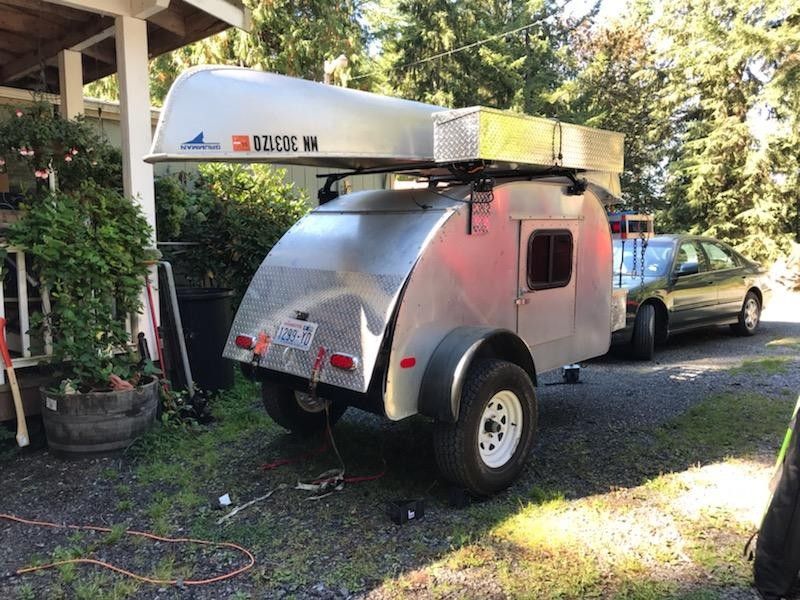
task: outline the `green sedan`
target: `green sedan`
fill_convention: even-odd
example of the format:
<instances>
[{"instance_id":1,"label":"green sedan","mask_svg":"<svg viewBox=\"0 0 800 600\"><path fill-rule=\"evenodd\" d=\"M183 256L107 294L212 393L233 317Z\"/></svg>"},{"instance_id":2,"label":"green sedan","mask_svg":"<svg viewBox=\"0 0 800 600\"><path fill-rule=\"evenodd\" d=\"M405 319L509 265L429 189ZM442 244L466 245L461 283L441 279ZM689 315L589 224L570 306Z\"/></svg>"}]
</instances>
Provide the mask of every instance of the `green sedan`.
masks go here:
<instances>
[{"instance_id":1,"label":"green sedan","mask_svg":"<svg viewBox=\"0 0 800 600\"><path fill-rule=\"evenodd\" d=\"M660 235L652 238L644 245L641 240L614 240L614 286L628 289L626 328L614 333L613 342L617 344L629 344L633 357L647 361L653 358L655 344L665 342L670 333L711 325L729 324L737 335L748 336L754 335L759 325L761 312L771 296L765 269L718 240L690 235Z\"/></svg>"}]
</instances>

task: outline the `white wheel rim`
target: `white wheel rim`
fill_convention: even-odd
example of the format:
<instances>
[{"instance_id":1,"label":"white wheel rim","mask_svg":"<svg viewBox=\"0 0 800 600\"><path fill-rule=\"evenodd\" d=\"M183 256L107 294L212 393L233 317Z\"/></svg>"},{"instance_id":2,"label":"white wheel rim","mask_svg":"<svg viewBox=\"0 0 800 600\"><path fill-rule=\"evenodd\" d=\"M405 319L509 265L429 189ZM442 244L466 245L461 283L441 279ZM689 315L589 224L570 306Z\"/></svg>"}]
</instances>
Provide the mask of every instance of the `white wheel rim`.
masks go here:
<instances>
[{"instance_id":1,"label":"white wheel rim","mask_svg":"<svg viewBox=\"0 0 800 600\"><path fill-rule=\"evenodd\" d=\"M758 304L753 298L749 298L745 305L745 325L747 329L753 329L757 325L759 316L758 313Z\"/></svg>"},{"instance_id":2,"label":"white wheel rim","mask_svg":"<svg viewBox=\"0 0 800 600\"><path fill-rule=\"evenodd\" d=\"M507 464L516 451L522 436L523 424L523 413L521 403L517 395L509 390L503 390L498 392L490 399L485 408L478 425L478 447L481 458L485 465L491 468L500 468Z\"/></svg>"},{"instance_id":3,"label":"white wheel rim","mask_svg":"<svg viewBox=\"0 0 800 600\"><path fill-rule=\"evenodd\" d=\"M312 398L309 394L301 392L295 392L295 398L300 408L305 411L311 413L318 413L324 410L325 404L325 400L318 398Z\"/></svg>"}]
</instances>

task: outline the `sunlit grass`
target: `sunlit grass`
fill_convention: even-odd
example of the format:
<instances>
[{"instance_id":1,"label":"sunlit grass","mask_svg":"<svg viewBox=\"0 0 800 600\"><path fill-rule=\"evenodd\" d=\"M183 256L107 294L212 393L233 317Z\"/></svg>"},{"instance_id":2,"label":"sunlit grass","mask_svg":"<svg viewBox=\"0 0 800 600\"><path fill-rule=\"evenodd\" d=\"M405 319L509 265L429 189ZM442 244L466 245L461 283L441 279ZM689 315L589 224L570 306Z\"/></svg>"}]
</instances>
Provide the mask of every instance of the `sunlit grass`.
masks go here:
<instances>
[{"instance_id":1,"label":"sunlit grass","mask_svg":"<svg viewBox=\"0 0 800 600\"><path fill-rule=\"evenodd\" d=\"M742 546L759 521L767 499L773 447L777 446L792 409L786 398L775 399L755 394L728 394L711 397L653 431L649 441L625 442L613 452L617 458L645 459L662 454L680 458L689 468L652 477L638 485L568 500L556 491L534 488L517 511L499 519L487 532L466 538L435 563L387 582L383 588L396 597L437 597L443 589L462 597L462 590L481 589L481 582L498 580L501 594L515 598L613 598L642 600L668 598L716 598L726 587L750 585L751 565L741 558Z\"/></svg>"},{"instance_id":2,"label":"sunlit grass","mask_svg":"<svg viewBox=\"0 0 800 600\"><path fill-rule=\"evenodd\" d=\"M786 373L790 359L787 357L766 357L759 359L752 359L744 360L741 365L730 370L730 374L767 375L772 375Z\"/></svg>"},{"instance_id":3,"label":"sunlit grass","mask_svg":"<svg viewBox=\"0 0 800 600\"><path fill-rule=\"evenodd\" d=\"M791 349L796 350L800 350L800 337L785 337L772 340L766 343L766 347L782 347Z\"/></svg>"}]
</instances>

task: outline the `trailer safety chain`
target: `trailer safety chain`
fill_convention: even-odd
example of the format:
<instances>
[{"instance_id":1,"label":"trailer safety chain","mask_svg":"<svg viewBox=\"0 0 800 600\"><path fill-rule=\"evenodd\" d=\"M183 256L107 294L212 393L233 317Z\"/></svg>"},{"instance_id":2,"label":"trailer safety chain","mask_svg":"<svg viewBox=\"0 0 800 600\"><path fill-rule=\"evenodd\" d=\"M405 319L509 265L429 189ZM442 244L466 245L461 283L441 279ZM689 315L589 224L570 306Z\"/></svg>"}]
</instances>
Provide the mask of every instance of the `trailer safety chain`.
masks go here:
<instances>
[{"instance_id":1,"label":"trailer safety chain","mask_svg":"<svg viewBox=\"0 0 800 600\"><path fill-rule=\"evenodd\" d=\"M243 566L226 573L214 577L203 579L163 579L153 578L130 571L105 561L89 558L75 558L56 561L50 563L20 568L5 576L9 578L69 564L89 564L96 565L121 574L136 580L155 585L197 586L206 585L226 580L241 574L251 569L255 564L255 558L251 551L233 542L219 542L190 538L171 538L134 530L125 530L125 534L130 536L151 539L159 542L174 543L186 543L232 549L244 555L247 559L247 563ZM90 525L82 525L60 524L43 521L31 520L0 512L0 519L22 524L57 529L65 529L111 533L112 528Z\"/></svg>"},{"instance_id":2,"label":"trailer safety chain","mask_svg":"<svg viewBox=\"0 0 800 600\"><path fill-rule=\"evenodd\" d=\"M640 274L641 282L641 287L644 288L645 280L645 257L647 245L647 240L645 232L641 230L641 226L640 229L639 236L641 247L640 246L641 258L641 276Z\"/></svg>"}]
</instances>

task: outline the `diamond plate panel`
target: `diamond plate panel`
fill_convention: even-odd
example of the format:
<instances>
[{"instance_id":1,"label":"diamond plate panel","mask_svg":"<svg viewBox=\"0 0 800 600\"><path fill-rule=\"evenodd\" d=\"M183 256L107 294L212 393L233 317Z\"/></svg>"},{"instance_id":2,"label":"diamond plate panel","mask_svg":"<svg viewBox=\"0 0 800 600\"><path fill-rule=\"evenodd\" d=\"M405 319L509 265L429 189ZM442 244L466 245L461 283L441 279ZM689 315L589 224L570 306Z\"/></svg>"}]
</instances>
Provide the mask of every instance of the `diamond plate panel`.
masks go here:
<instances>
[{"instance_id":1,"label":"diamond plate panel","mask_svg":"<svg viewBox=\"0 0 800 600\"><path fill-rule=\"evenodd\" d=\"M310 351L302 351L273 344L261 363L262 367L307 378L310 376L319 346L324 346L329 353L340 352L359 357L357 368L352 371L339 370L326 363L320 374L320 381L343 388L365 392L368 386L387 324L406 275L386 275L274 266L264 264L256 274L239 308L223 353L226 358L248 363L252 358L252 352L239 348L234 343L237 334L257 335L261 330L274 337L278 326L284 319L294 317L294 311L307 311L309 321L319 324Z\"/></svg>"},{"instance_id":2,"label":"diamond plate panel","mask_svg":"<svg viewBox=\"0 0 800 600\"><path fill-rule=\"evenodd\" d=\"M623 146L624 134L504 111L479 107L434 113L434 156L436 161L442 163L477 160L545 166L557 165L569 168L620 173L624 165Z\"/></svg>"}]
</instances>

